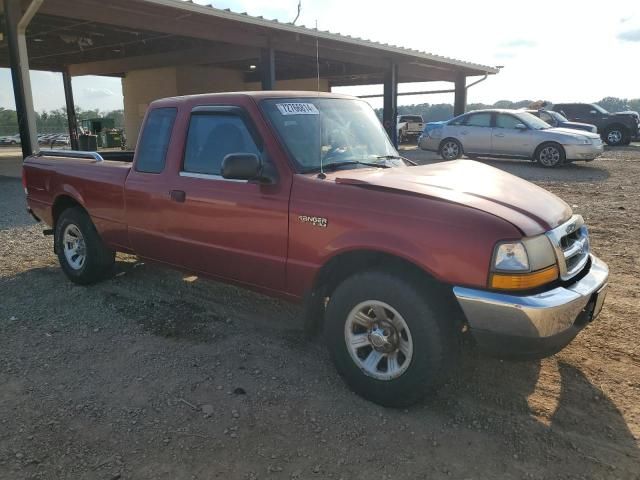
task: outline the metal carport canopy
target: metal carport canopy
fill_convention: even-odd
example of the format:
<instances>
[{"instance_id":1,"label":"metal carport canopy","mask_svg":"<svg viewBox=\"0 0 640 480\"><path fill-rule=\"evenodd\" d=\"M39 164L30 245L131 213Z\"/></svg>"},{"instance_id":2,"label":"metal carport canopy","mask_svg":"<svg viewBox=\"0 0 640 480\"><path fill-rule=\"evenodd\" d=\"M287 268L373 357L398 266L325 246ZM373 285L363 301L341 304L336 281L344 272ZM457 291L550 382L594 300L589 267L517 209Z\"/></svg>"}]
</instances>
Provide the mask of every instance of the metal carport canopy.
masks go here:
<instances>
[{"instance_id":1,"label":"metal carport canopy","mask_svg":"<svg viewBox=\"0 0 640 480\"><path fill-rule=\"evenodd\" d=\"M265 81L263 76L265 52L270 52L275 71L271 75L277 79L311 78L317 75L316 46L318 50L320 75L328 81L330 86L359 85L394 82L393 88L384 89L391 95L397 94L397 83L436 81L456 82L456 90L465 87L465 77L499 73L496 68L362 39L178 0L43 0L25 31L29 69L65 72L71 75L123 75L134 69L184 65L214 65L243 71L246 81ZM9 43L5 37L0 43L0 67L10 67ZM19 4L22 13L33 3L28 0L5 0L0 5ZM259 66L253 71L246 71L250 63ZM465 95L455 95L463 101ZM6 31L8 19L4 18Z\"/></svg>"}]
</instances>

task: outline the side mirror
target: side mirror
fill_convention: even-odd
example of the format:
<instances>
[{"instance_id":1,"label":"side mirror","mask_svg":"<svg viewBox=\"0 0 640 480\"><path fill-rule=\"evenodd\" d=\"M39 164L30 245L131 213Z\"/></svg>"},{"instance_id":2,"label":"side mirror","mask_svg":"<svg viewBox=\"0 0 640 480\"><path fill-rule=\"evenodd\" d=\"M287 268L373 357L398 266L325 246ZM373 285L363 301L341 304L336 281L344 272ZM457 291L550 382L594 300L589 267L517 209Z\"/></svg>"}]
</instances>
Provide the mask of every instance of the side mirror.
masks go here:
<instances>
[{"instance_id":1,"label":"side mirror","mask_svg":"<svg viewBox=\"0 0 640 480\"><path fill-rule=\"evenodd\" d=\"M262 174L263 164L259 156L251 153L233 153L225 156L222 163L221 172L222 177L226 179L241 180L256 180L260 178Z\"/></svg>"},{"instance_id":2,"label":"side mirror","mask_svg":"<svg viewBox=\"0 0 640 480\"><path fill-rule=\"evenodd\" d=\"M528 128L525 124L521 123L519 123L515 125L515 129L520 130L527 130Z\"/></svg>"}]
</instances>

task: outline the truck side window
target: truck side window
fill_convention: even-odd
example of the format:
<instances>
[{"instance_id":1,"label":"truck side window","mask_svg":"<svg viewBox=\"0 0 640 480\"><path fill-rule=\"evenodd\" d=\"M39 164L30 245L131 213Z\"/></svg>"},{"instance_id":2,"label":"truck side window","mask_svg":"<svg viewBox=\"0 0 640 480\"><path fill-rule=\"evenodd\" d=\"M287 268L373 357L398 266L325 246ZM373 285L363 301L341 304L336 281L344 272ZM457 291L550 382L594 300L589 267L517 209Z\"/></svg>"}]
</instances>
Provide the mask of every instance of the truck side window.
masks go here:
<instances>
[{"instance_id":1,"label":"truck side window","mask_svg":"<svg viewBox=\"0 0 640 480\"><path fill-rule=\"evenodd\" d=\"M151 173L159 173L163 171L166 160L166 155L169 144L171 133L177 112L177 108L159 108L149 111L138 149L135 169L140 172Z\"/></svg>"},{"instance_id":2,"label":"truck side window","mask_svg":"<svg viewBox=\"0 0 640 480\"><path fill-rule=\"evenodd\" d=\"M216 113L218 114L195 114L191 116L184 158L183 171L193 173L220 175L222 163L225 156L232 153L252 153L259 156L260 152L242 118L236 115Z\"/></svg>"}]
</instances>

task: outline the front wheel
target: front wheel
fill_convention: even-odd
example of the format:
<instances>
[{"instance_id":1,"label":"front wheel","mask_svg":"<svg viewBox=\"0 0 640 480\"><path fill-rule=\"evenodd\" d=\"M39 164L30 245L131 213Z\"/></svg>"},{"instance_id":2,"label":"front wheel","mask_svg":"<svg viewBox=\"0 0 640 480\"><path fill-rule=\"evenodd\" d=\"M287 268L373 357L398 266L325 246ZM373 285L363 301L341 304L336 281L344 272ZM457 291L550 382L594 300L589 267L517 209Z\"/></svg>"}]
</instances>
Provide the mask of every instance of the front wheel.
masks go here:
<instances>
[{"instance_id":1,"label":"front wheel","mask_svg":"<svg viewBox=\"0 0 640 480\"><path fill-rule=\"evenodd\" d=\"M614 126L606 130L605 135L604 141L610 146L615 146L624 145L627 140L630 136L627 131L623 128Z\"/></svg>"},{"instance_id":2,"label":"front wheel","mask_svg":"<svg viewBox=\"0 0 640 480\"><path fill-rule=\"evenodd\" d=\"M554 168L564 163L566 158L564 150L561 145L554 143L546 143L537 148L535 159L540 166L547 168Z\"/></svg>"},{"instance_id":3,"label":"front wheel","mask_svg":"<svg viewBox=\"0 0 640 480\"><path fill-rule=\"evenodd\" d=\"M83 285L94 283L102 279L115 263L115 252L105 246L88 214L81 207L74 207L63 211L56 224L55 235L55 248L61 267L69 279L75 283Z\"/></svg>"},{"instance_id":4,"label":"front wheel","mask_svg":"<svg viewBox=\"0 0 640 480\"><path fill-rule=\"evenodd\" d=\"M453 160L457 159L461 157L463 153L462 145L456 139L450 138L445 140L441 143L439 152L441 156L444 160Z\"/></svg>"},{"instance_id":5,"label":"front wheel","mask_svg":"<svg viewBox=\"0 0 640 480\"><path fill-rule=\"evenodd\" d=\"M428 298L414 283L400 276L380 271L371 271L352 276L339 285L330 298L326 313L325 338L336 368L347 383L356 393L373 402L384 406L401 407L415 403L444 380L449 369L455 362L457 351L453 327Z\"/></svg>"}]
</instances>

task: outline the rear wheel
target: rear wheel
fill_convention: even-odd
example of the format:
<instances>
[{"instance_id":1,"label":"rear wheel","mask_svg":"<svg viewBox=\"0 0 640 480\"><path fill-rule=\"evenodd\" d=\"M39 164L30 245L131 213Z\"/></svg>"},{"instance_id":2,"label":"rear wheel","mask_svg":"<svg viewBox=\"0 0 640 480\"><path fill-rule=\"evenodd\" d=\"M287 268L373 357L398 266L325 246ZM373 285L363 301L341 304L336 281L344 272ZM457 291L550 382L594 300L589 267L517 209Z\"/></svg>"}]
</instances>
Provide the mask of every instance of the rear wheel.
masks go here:
<instances>
[{"instance_id":1,"label":"rear wheel","mask_svg":"<svg viewBox=\"0 0 640 480\"><path fill-rule=\"evenodd\" d=\"M74 207L63 211L56 224L55 235L55 246L60 265L69 279L75 283L84 285L94 283L104 278L105 274L111 269L115 260L115 252L107 248L104 244L87 213L81 207Z\"/></svg>"},{"instance_id":2,"label":"rear wheel","mask_svg":"<svg viewBox=\"0 0 640 480\"><path fill-rule=\"evenodd\" d=\"M457 140L452 138L449 138L444 140L441 144L439 153L444 160L453 160L457 159L461 157L463 153L462 146Z\"/></svg>"},{"instance_id":3,"label":"rear wheel","mask_svg":"<svg viewBox=\"0 0 640 480\"><path fill-rule=\"evenodd\" d=\"M566 158L564 150L561 145L554 143L545 143L538 147L535 158L539 165L546 168L552 168L563 164Z\"/></svg>"},{"instance_id":4,"label":"rear wheel","mask_svg":"<svg viewBox=\"0 0 640 480\"><path fill-rule=\"evenodd\" d=\"M428 298L414 283L397 275L379 271L371 271L352 276L339 285L330 298L326 313L325 338L337 370L354 391L368 400L384 406L399 407L414 403L440 384L455 361L457 351L453 327Z\"/></svg>"}]
</instances>

